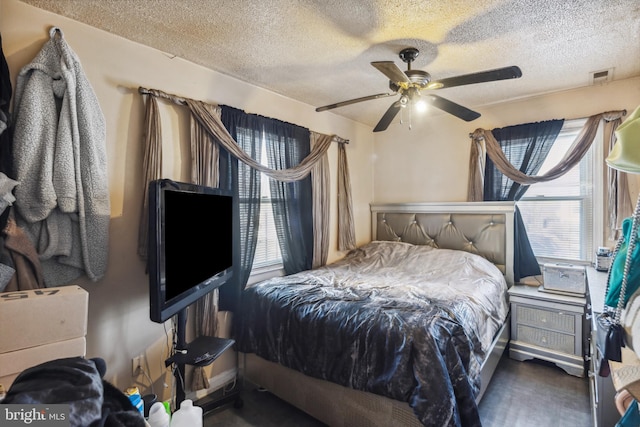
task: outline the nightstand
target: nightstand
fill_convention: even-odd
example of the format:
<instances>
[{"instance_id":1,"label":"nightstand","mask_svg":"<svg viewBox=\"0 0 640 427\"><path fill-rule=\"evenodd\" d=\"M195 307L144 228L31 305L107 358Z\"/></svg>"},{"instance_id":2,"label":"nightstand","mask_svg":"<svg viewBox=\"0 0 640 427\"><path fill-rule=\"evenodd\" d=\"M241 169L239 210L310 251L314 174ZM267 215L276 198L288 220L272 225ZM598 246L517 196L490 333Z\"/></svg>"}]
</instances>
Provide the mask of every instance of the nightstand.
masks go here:
<instances>
[{"instance_id":1,"label":"nightstand","mask_svg":"<svg viewBox=\"0 0 640 427\"><path fill-rule=\"evenodd\" d=\"M584 378L586 361L585 353L588 349L590 327L587 317L587 301L586 297L564 295L541 291L537 287L522 285L514 285L509 291L511 311L511 339L509 345L509 356L513 359L521 361L535 358L552 362L569 374Z\"/></svg>"}]
</instances>

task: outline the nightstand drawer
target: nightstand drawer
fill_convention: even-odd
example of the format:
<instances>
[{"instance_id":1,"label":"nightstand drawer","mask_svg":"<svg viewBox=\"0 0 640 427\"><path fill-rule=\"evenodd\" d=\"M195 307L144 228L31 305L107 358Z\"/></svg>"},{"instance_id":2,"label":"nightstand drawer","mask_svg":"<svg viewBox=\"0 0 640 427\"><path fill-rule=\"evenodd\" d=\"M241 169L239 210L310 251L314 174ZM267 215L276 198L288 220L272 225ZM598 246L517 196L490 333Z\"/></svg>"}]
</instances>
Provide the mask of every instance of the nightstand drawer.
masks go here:
<instances>
[{"instance_id":1,"label":"nightstand drawer","mask_svg":"<svg viewBox=\"0 0 640 427\"><path fill-rule=\"evenodd\" d=\"M518 341L569 354L573 354L575 350L575 336L564 334L557 332L541 329L520 324L517 325L517 339Z\"/></svg>"},{"instance_id":2,"label":"nightstand drawer","mask_svg":"<svg viewBox=\"0 0 640 427\"><path fill-rule=\"evenodd\" d=\"M517 318L516 320L519 325L526 325L540 328L549 329L570 334L575 334L575 317L572 313L568 315L560 312L547 310L520 305L517 310Z\"/></svg>"}]
</instances>

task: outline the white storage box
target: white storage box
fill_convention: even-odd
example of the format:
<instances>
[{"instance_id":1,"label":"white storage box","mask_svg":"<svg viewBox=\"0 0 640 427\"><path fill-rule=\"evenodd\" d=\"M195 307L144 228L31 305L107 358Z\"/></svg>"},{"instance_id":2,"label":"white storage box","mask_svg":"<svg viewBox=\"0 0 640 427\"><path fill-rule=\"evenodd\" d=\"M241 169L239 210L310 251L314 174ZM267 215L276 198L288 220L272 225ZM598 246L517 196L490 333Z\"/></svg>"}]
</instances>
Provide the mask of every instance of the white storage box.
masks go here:
<instances>
[{"instance_id":1,"label":"white storage box","mask_svg":"<svg viewBox=\"0 0 640 427\"><path fill-rule=\"evenodd\" d=\"M564 264L543 264L543 284L541 290L551 292L572 295L577 295L584 296L586 293L586 270L584 266L579 266Z\"/></svg>"}]
</instances>

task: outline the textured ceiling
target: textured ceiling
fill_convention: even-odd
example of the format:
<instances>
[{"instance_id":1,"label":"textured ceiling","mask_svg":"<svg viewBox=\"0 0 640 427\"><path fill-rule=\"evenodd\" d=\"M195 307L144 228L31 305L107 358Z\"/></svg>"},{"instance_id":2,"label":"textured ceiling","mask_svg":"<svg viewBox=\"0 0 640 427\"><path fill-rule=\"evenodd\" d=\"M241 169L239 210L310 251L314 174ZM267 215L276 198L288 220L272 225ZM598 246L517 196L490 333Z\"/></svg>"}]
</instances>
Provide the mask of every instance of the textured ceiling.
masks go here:
<instances>
[{"instance_id":1,"label":"textured ceiling","mask_svg":"<svg viewBox=\"0 0 640 427\"><path fill-rule=\"evenodd\" d=\"M478 84L439 90L437 94L473 109L486 104L590 85L590 72L610 69L614 80L640 76L640 0L360 0L20 0L26 3L59 14L168 53L316 107L331 103L388 91L388 79L369 64L373 61L395 61L404 71L407 67L397 56L402 47L417 47L421 53L411 68L428 71L435 80L448 77L512 65L520 66L524 75L519 79ZM373 100L317 114L339 114L373 126L394 99Z\"/></svg>"}]
</instances>

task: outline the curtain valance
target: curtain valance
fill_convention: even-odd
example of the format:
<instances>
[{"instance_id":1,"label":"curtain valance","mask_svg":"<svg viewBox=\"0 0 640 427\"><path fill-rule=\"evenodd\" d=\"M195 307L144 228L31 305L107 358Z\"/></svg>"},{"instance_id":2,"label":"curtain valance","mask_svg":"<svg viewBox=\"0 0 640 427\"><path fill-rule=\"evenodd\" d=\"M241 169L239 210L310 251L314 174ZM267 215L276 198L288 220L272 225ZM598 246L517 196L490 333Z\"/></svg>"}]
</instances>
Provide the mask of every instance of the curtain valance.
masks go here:
<instances>
[{"instance_id":1,"label":"curtain valance","mask_svg":"<svg viewBox=\"0 0 640 427\"><path fill-rule=\"evenodd\" d=\"M627 111L611 111L590 116L566 155L559 163L543 175L535 176L528 175L515 168L507 159L491 131L479 128L470 135L473 142L472 159L477 158L479 152L486 148L486 153L504 175L516 182L525 185L529 185L540 182L547 182L558 178L566 173L578 163L586 153L595 138L598 126L601 120L609 122L620 121ZM470 177L482 176L483 172L474 171ZM484 140L484 147L478 146ZM473 189L475 194L476 188L474 184Z\"/></svg>"},{"instance_id":2,"label":"curtain valance","mask_svg":"<svg viewBox=\"0 0 640 427\"><path fill-rule=\"evenodd\" d=\"M526 185L553 180L563 175L580 162L595 139L596 133L601 120L610 128L605 133L605 145L608 152L615 142L615 130L620 124L627 110L618 110L600 113L590 116L563 159L546 173L542 175L528 175L515 168L507 159L491 131L479 128L469 135L472 141L469 164L468 201L483 201L483 193L484 172L487 155L492 160L498 170L515 182ZM619 226L619 219L629 215L631 207L630 201L627 201L627 182L624 173L608 168L609 202L608 209L610 238Z\"/></svg>"},{"instance_id":3,"label":"curtain valance","mask_svg":"<svg viewBox=\"0 0 640 427\"><path fill-rule=\"evenodd\" d=\"M160 178L161 132L156 98L163 98L175 104L188 107L191 113L192 131L205 132L216 142L226 149L230 154L249 166L278 181L289 182L300 180L310 174L314 168L319 172L328 169L328 163L323 160L332 142L337 142L339 147L338 178L338 218L339 250L347 250L355 248L355 232L348 165L344 147L349 141L334 135L323 135L311 131L313 142L310 153L296 166L285 169L273 169L261 164L249 156L235 141L221 121L219 114L219 107L199 101L177 96L155 89L140 88L138 90L141 95L150 95L145 118L145 163L144 167L145 187L142 216L140 225L138 251L141 256L146 259L146 232L148 219L147 215L146 188L151 180ZM316 265L326 262L328 247L328 231L325 230L315 237L320 245L320 250L315 261ZM214 162L217 158L217 149L205 149L200 141L198 151L206 151L208 159ZM317 225L317 231L328 226L320 223L328 221L328 217L322 216ZM324 201L315 201L328 207L328 191L324 191ZM217 168L206 171L211 175L217 175ZM320 217L322 210L317 203L315 210ZM206 182L217 181L217 176L213 176ZM315 179L317 189L321 185ZM198 156L198 161L202 161L202 156ZM200 135L199 141L205 137Z\"/></svg>"},{"instance_id":4,"label":"curtain valance","mask_svg":"<svg viewBox=\"0 0 640 427\"><path fill-rule=\"evenodd\" d=\"M231 136L218 117L211 112L210 105L201 101L176 96L154 89L139 88L140 93L163 98L171 101L179 105L187 106L192 114L209 133L230 153L244 163L274 179L285 182L297 181L307 176L313 167L327 151L332 141L346 143L347 141L334 135L330 138L324 138L312 147L310 154L297 165L287 169L273 169L259 163L253 159L242 150Z\"/></svg>"}]
</instances>

